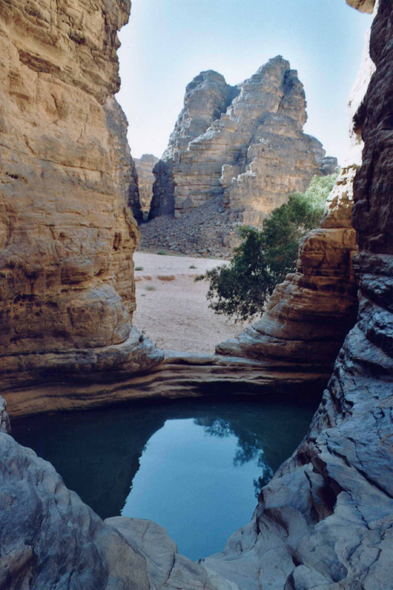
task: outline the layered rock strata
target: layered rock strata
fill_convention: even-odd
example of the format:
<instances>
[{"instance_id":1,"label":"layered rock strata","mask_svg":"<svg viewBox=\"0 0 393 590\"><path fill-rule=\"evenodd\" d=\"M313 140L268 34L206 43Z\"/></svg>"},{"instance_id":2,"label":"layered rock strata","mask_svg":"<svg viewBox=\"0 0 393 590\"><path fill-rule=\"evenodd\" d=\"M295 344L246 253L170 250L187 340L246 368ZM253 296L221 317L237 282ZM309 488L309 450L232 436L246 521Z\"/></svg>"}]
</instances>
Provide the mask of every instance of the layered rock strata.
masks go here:
<instances>
[{"instance_id":1,"label":"layered rock strata","mask_svg":"<svg viewBox=\"0 0 393 590\"><path fill-rule=\"evenodd\" d=\"M227 84L223 76L211 70L200 72L187 87L184 100L184 106L178 118L173 132L170 137L168 146L161 159L156 165L153 171L156 179L153 188L153 197L149 215L149 219L164 215L174 215L175 207L175 181L173 168L180 158L183 152L187 150L188 144L206 132L214 121L224 113L234 97L239 93L238 89Z\"/></svg>"},{"instance_id":2,"label":"layered rock strata","mask_svg":"<svg viewBox=\"0 0 393 590\"><path fill-rule=\"evenodd\" d=\"M276 288L261 319L248 327L236 337L219 344L215 349L218 354L243 357L261 360L273 359L293 364L294 368L312 362L316 371L329 374L346 335L355 322L357 306L357 289L352 266L352 259L356 249L356 235L350 224L354 168L349 167L343 170L329 199L328 209L321 228L311 232L300 243L297 272L287 276L285 281Z\"/></svg>"},{"instance_id":3,"label":"layered rock strata","mask_svg":"<svg viewBox=\"0 0 393 590\"><path fill-rule=\"evenodd\" d=\"M147 220L153 195L153 186L155 178L152 170L159 160L160 159L151 154L143 154L141 158L139 159L134 158L135 165L138 179L138 185L140 205L144 219Z\"/></svg>"},{"instance_id":4,"label":"layered rock strata","mask_svg":"<svg viewBox=\"0 0 393 590\"><path fill-rule=\"evenodd\" d=\"M297 273L288 275L283 283L276 288L261 319L234 338L221 343L215 348L219 354L263 360L273 359L291 364L295 367L312 360L315 371L331 372L335 360L346 335L355 322L357 310L357 287L352 263L353 257L357 250L356 235L351 222L354 177L361 163L363 144L358 119L364 108L363 100L375 67L370 58L369 49L369 36L368 36L360 70L352 90L349 102L350 139L346 162L328 199L320 228L311 232L300 242Z\"/></svg>"},{"instance_id":5,"label":"layered rock strata","mask_svg":"<svg viewBox=\"0 0 393 590\"><path fill-rule=\"evenodd\" d=\"M120 520L104 523L65 488L60 478L48 463L37 458L33 452L18 445L5 433L0 434L0 476L1 480L0 541L1 560L0 587L12 590L28 587L33 590L57 586L105 589L202 588L255 590L263 587L272 590L375 590L390 588L393 577L393 530L392 409L393 359L392 336L393 250L390 239L390 221L393 213L389 180L392 151L390 121L393 60L393 12L390 0L381 0L371 36L371 53L377 67L358 119L365 140L364 161L355 181L354 223L359 231L359 252L353 264L360 284L360 304L357 324L348 335L336 362L332 378L307 436L292 458L284 464L269 485L263 489L252 522L231 537L224 552L207 559L198 567L179 556L161 528L143 523Z\"/></svg>"},{"instance_id":6,"label":"layered rock strata","mask_svg":"<svg viewBox=\"0 0 393 590\"><path fill-rule=\"evenodd\" d=\"M128 378L124 375L116 382L110 382L97 378L93 385L80 379L57 383L44 383L30 387L14 388L6 393L9 415L14 418L55 411L80 410L140 399L171 399L193 397L209 397L216 398L224 392L228 396L257 396L267 401L289 399L293 401L300 399L318 400L331 374L320 367L315 367L313 362L295 364L282 361L261 361L236 357L224 357L220 355L184 353L175 351L166 351L165 359L147 372L143 372Z\"/></svg>"},{"instance_id":7,"label":"layered rock strata","mask_svg":"<svg viewBox=\"0 0 393 590\"><path fill-rule=\"evenodd\" d=\"M109 97L104 106L107 126L112 138L114 148L116 152L116 164L118 180L118 184L121 196L131 210L134 218L138 222L142 222L143 218L143 214L141 205L139 187L139 179L135 160L131 157L131 153L127 137L128 121L121 107L114 97Z\"/></svg>"},{"instance_id":8,"label":"layered rock strata","mask_svg":"<svg viewBox=\"0 0 393 590\"><path fill-rule=\"evenodd\" d=\"M138 241L138 229L128 204L138 195L131 196L129 187L135 177L125 136L126 119L112 97L119 87L117 51L117 32L128 19L130 3L107 0L62 3L61 8L49 0L33 0L27 4L18 0L8 0L0 4L0 354L0 382L5 389L23 381L49 378L62 379L66 375L90 374L93 380L97 361L115 374L120 366L132 370L136 336L132 331L132 316L135 305L132 255ZM146 347L143 361L141 355L136 363L141 370L157 363L157 353Z\"/></svg>"},{"instance_id":9,"label":"layered rock strata","mask_svg":"<svg viewBox=\"0 0 393 590\"><path fill-rule=\"evenodd\" d=\"M359 311L356 324L347 337L336 362L333 374L305 441L262 491L252 522L232 536L223 552L206 560L203 564L241 584L243 590L260 588L261 584L274 590L353 589L375 590L389 587L393 578L393 453L391 441L393 434L392 406L393 364L392 332L393 318L392 296L393 254L388 225L393 213L389 180L389 163L392 159L391 131L387 125L391 114L392 71L393 59L392 28L393 14L389 0L381 0L372 29L370 54L377 65L358 119L364 141L363 163L355 178L353 220L358 233L359 254L354 258L354 267L359 283Z\"/></svg>"},{"instance_id":10,"label":"layered rock strata","mask_svg":"<svg viewBox=\"0 0 393 590\"><path fill-rule=\"evenodd\" d=\"M178 218L191 209L202 205L212 197L219 195L236 220L256 225L276 207L282 204L291 191L305 191L313 175L331 173L337 166L336 158L325 158L325 152L318 140L301 132L307 119L304 89L288 62L279 55L260 68L252 78L235 87L228 86L223 77L214 72L201 72L186 89L185 105L170 139L168 148L154 170L156 180L150 218L160 215L174 215Z\"/></svg>"}]
</instances>

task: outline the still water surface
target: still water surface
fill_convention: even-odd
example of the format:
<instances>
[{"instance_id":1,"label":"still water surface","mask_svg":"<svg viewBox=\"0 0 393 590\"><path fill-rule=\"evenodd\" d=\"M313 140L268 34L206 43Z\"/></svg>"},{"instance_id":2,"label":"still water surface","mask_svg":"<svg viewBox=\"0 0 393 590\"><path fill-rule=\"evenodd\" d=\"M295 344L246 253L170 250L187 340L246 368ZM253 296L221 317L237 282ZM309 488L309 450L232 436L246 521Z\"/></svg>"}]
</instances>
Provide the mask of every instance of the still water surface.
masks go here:
<instances>
[{"instance_id":1,"label":"still water surface","mask_svg":"<svg viewBox=\"0 0 393 590\"><path fill-rule=\"evenodd\" d=\"M55 466L69 488L74 490L103 518L119 515L151 519L163 526L178 544L179 552L195 560L222 550L228 537L238 528L249 521L256 505L256 495L283 461L290 456L307 431L315 406L272 404L248 401L212 402L188 400L153 404L140 403L109 409L32 417L13 424L13 435L20 444L30 447Z\"/></svg>"}]
</instances>

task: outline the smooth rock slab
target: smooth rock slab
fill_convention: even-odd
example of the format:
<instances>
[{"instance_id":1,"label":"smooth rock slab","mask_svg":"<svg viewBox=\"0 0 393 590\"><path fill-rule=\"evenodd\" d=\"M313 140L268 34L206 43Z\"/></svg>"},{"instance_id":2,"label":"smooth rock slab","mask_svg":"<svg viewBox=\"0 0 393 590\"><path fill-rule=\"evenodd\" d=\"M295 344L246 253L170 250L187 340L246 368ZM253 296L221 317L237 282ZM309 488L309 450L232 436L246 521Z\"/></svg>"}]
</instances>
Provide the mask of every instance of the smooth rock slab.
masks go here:
<instances>
[{"instance_id":1,"label":"smooth rock slab","mask_svg":"<svg viewBox=\"0 0 393 590\"><path fill-rule=\"evenodd\" d=\"M57 589L88 590L149 590L145 558L113 528L104 524L98 516L80 500L77 495L66 488L61 478L49 463L37 457L33 451L20 446L8 434L0 433L0 589L5 590L53 590Z\"/></svg>"}]
</instances>

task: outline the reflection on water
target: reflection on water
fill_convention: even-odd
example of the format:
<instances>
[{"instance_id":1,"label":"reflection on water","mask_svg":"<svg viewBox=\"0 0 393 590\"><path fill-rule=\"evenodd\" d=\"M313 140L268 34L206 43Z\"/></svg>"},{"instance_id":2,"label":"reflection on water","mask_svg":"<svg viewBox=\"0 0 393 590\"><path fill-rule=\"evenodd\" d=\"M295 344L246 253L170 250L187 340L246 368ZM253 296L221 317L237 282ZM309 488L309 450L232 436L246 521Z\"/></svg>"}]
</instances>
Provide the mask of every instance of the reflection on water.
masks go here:
<instances>
[{"instance_id":1,"label":"reflection on water","mask_svg":"<svg viewBox=\"0 0 393 590\"><path fill-rule=\"evenodd\" d=\"M273 469L266 462L261 440L255 433L237 428L230 423L222 419L213 419L206 418L204 419L196 419L195 424L203 426L206 434L220 438L232 436L237 437L237 447L233 461L234 466L241 466L252 460L255 461L262 474L258 475L258 479L254 479L253 483L255 490L255 497L257 498L262 487L268 483L273 475Z\"/></svg>"},{"instance_id":2,"label":"reflection on water","mask_svg":"<svg viewBox=\"0 0 393 590\"><path fill-rule=\"evenodd\" d=\"M187 400L168 403L140 403L103 410L33 417L13 424L13 435L20 443L31 447L41 456L53 463L69 488L73 489L103 518L120 514L154 520L165 527L178 544L180 552L194 559L222 550L228 536L238 528L249 521L256 504L255 496L279 466L293 451L306 433L314 408L309 406L285 406L278 404L263 404L250 401L213 402Z\"/></svg>"}]
</instances>

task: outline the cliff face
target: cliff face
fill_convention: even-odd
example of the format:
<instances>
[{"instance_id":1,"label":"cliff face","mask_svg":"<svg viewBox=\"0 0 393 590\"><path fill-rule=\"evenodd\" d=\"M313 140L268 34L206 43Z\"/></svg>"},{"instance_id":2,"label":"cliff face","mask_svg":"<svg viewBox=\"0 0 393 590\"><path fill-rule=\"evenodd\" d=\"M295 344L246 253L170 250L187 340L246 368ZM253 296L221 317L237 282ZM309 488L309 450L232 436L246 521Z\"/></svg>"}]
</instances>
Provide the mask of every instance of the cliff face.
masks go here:
<instances>
[{"instance_id":1,"label":"cliff face","mask_svg":"<svg viewBox=\"0 0 393 590\"><path fill-rule=\"evenodd\" d=\"M139 159L134 159L138 179L139 195L141 208L144 216L147 220L150 208L150 204L153 196L153 184L155 180L153 169L159 160L158 158L151 154L145 154Z\"/></svg>"},{"instance_id":2,"label":"cliff face","mask_svg":"<svg viewBox=\"0 0 393 590\"><path fill-rule=\"evenodd\" d=\"M392 463L393 307L393 252L390 225L393 214L390 182L393 151L391 120L393 56L393 10L390 0L381 0L371 34L371 54L376 66L367 94L356 113L354 131L362 134L364 141L364 161L357 173L354 185L354 223L358 233L359 252L354 259L354 269L360 285L360 305L356 324L347 337L338 357L333 374L307 436L299 448L262 491L252 522L231 536L224 551L204 561L205 568L178 555L175 544L154 524L120 518L103 522L66 488L50 464L37 458L31 450L21 447L6 432L9 423L0 397L0 481L1 497L0 522L0 587L9 590L65 587L105 589L204 588L209 590L256 590L262 587L276 590L374 590L391 587L393 576L393 476ZM341 178L343 190L332 195L323 230L348 231L348 185ZM8 200L5 210L11 215L23 195L16 191L15 201ZM34 192L35 202L29 201L32 211L46 203ZM14 141L18 134L16 128L7 141ZM14 214L14 228L20 219ZM32 222L27 229L36 230Z\"/></svg>"},{"instance_id":3,"label":"cliff face","mask_svg":"<svg viewBox=\"0 0 393 590\"><path fill-rule=\"evenodd\" d=\"M296 73L282 57L278 56L259 69L253 77L236 87L228 86L222 76L214 72L202 72L186 89L185 106L177 122L167 150L155 168L156 180L150 218L165 214L179 217L191 209L202 205L219 194L235 219L250 224L257 224L276 207L282 204L289 193L296 190L305 191L313 175L331 173L337 166L336 158L325 158L325 153L319 141L303 133L302 129L307 117L304 91Z\"/></svg>"},{"instance_id":4,"label":"cliff face","mask_svg":"<svg viewBox=\"0 0 393 590\"><path fill-rule=\"evenodd\" d=\"M327 379L331 374L334 362L346 336L355 323L357 308L357 286L353 269L353 257L357 251L356 234L351 222L353 198L353 183L356 172L360 165L363 146L358 120L364 108L363 100L372 74L375 68L369 57L368 38L360 70L349 99L350 143L346 162L328 199L321 227L311 232L300 242L297 273L288 275L283 283L277 286L268 303L261 319L234 338L219 344L216 348L218 354L264 360L269 359L290 364L295 372L316 371Z\"/></svg>"},{"instance_id":5,"label":"cliff face","mask_svg":"<svg viewBox=\"0 0 393 590\"><path fill-rule=\"evenodd\" d=\"M354 267L360 287L360 306L356 324L347 337L337 359L332 377L306 439L291 459L284 464L269 485L262 490L253 521L230 538L224 552L206 560L205 565L235 581L246 575L252 578L242 588L255 589L260 587L260 579L272 589L303 590L314 588L373 590L390 586L393 574L393 540L392 399L393 365L392 331L393 319L392 296L393 252L388 226L393 214L390 187L390 164L393 154L390 128L393 54L393 12L390 0L381 0L372 29L370 49L376 69L355 120L364 140L364 158L355 178L353 220L358 233L359 254L354 258Z\"/></svg>"},{"instance_id":6,"label":"cliff face","mask_svg":"<svg viewBox=\"0 0 393 590\"><path fill-rule=\"evenodd\" d=\"M205 133L212 123L224 113L234 97L239 93L238 89L227 84L223 76L209 69L195 77L191 83L187 85L184 101L184 106L178 118L173 132L170 137L168 146L161 159L154 168L155 182L153 189L153 198L149 215L149 219L164 215L174 215L175 207L175 182L174 169L184 151L186 151L189 143Z\"/></svg>"},{"instance_id":7,"label":"cliff face","mask_svg":"<svg viewBox=\"0 0 393 590\"><path fill-rule=\"evenodd\" d=\"M82 375L87 378L92 371L113 370L129 371L150 366L158 360L152 352L141 351L133 357L138 340L131 325L135 302L132 255L138 241L138 231L129 206L130 201L137 201L137 193L130 196L128 187L134 175L128 148L124 139L126 119L111 96L118 90L117 32L128 19L130 5L128 1L100 0L94 4L87 0L63 3L60 8L49 0L32 1L8 0L0 4L0 356L0 383L5 388L39 377L61 378L62 374ZM122 128L123 139L117 133Z\"/></svg>"}]
</instances>

